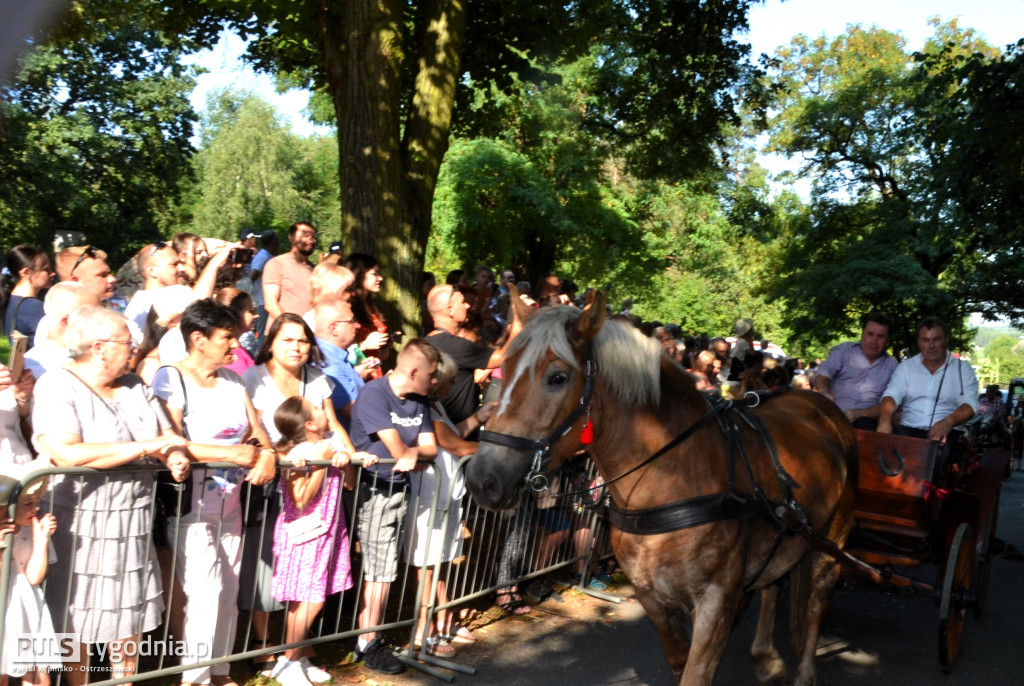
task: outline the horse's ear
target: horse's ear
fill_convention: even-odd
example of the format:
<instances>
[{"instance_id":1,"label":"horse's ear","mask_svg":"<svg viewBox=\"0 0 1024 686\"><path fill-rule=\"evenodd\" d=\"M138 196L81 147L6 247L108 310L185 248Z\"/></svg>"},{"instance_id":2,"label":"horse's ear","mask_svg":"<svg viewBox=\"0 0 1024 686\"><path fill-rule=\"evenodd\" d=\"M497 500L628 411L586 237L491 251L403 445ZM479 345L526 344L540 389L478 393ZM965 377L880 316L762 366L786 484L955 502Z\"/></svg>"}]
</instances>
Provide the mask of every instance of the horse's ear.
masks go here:
<instances>
[{"instance_id":1,"label":"horse's ear","mask_svg":"<svg viewBox=\"0 0 1024 686\"><path fill-rule=\"evenodd\" d=\"M582 340L590 340L595 338L603 326L607 315L606 299L601 291L594 289L588 293L585 305L581 314L576 323L576 332Z\"/></svg>"},{"instance_id":2,"label":"horse's ear","mask_svg":"<svg viewBox=\"0 0 1024 686\"><path fill-rule=\"evenodd\" d=\"M520 324L525 324L535 312L535 309L524 302L514 284L509 283L508 287L510 299L510 305L514 314L514 318L520 322Z\"/></svg>"}]
</instances>

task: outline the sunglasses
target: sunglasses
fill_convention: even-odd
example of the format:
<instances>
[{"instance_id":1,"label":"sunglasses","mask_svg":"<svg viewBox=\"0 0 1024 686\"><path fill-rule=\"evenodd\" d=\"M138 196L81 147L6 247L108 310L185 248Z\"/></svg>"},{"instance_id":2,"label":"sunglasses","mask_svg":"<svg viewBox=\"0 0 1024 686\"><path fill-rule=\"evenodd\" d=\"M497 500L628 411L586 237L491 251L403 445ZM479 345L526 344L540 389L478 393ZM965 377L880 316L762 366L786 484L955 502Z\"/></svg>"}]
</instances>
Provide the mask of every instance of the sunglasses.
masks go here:
<instances>
[{"instance_id":1,"label":"sunglasses","mask_svg":"<svg viewBox=\"0 0 1024 686\"><path fill-rule=\"evenodd\" d=\"M99 259L96 250L91 246L85 246L82 253L78 257L74 263L70 272L69 276L74 274L78 266L86 259Z\"/></svg>"},{"instance_id":2,"label":"sunglasses","mask_svg":"<svg viewBox=\"0 0 1024 686\"><path fill-rule=\"evenodd\" d=\"M145 256L148 258L149 257L159 250L161 250L170 247L166 242L162 241L158 241L151 244Z\"/></svg>"}]
</instances>

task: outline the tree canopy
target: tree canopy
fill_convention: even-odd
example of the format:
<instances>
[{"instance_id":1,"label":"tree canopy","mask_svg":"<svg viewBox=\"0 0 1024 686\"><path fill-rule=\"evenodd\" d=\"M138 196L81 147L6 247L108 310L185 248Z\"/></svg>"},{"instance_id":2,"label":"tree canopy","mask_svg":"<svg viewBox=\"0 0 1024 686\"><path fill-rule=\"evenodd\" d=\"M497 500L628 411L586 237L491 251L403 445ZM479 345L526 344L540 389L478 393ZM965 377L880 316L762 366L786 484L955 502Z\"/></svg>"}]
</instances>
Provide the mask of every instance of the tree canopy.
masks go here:
<instances>
[{"instance_id":1,"label":"tree canopy","mask_svg":"<svg viewBox=\"0 0 1024 686\"><path fill-rule=\"evenodd\" d=\"M1005 222L1000 226L995 215L973 210L976 179L990 177L982 162L965 163L983 138L994 146L993 129L980 134L972 118L980 95L961 78L967 69L1006 71L1005 63L1019 60L1012 54L1002 56L953 22L936 26L936 34L920 54L908 54L902 37L876 28L853 27L833 40L798 37L778 54L779 113L772 123L771 149L803 159L799 174L813 182L808 231L794 238L784 274L774 292L793 301L803 297L805 304L786 315L790 326L809 340L824 340L872 309L886 310L893 318L895 347L911 348L914 322L924 314L936 314L948 320L956 337L964 339L962 327L969 312L987 310L1010 314L1008 308L980 303L985 293L979 285L1008 247ZM975 179L963 174L968 167L976 171ZM1018 87L1003 81L1002 87L1011 91Z\"/></svg>"},{"instance_id":2,"label":"tree canopy","mask_svg":"<svg viewBox=\"0 0 1024 686\"><path fill-rule=\"evenodd\" d=\"M89 0L87 7L76 3L63 24L23 58L14 80L0 91L0 242L5 248L23 241L48 247L56 230L84 231L89 241L104 246L119 260L137 246L159 235L159 227L172 210L179 181L190 173L191 132L195 117L187 97L194 86L193 70L179 61L187 46L153 28L149 6L112 0Z\"/></svg>"},{"instance_id":3,"label":"tree canopy","mask_svg":"<svg viewBox=\"0 0 1024 686\"><path fill-rule=\"evenodd\" d=\"M193 232L235 241L240 229L248 227L260 233L267 228L284 229L300 219L324 228L322 240L329 241L339 238L338 225L337 147L333 137L303 138L292 133L269 103L253 94L222 90L211 98L201 123L201 148L194 157L195 177L182 204L182 214L189 217Z\"/></svg>"},{"instance_id":4,"label":"tree canopy","mask_svg":"<svg viewBox=\"0 0 1024 686\"><path fill-rule=\"evenodd\" d=\"M576 3L511 0L499 3L482 0L354 0L338 3L209 0L203 3L171 0L166 22L201 43L210 45L223 25L250 39L248 57L256 67L325 92L333 104L338 133L342 236L353 249L376 254L389 277L384 300L398 303L398 314L411 323L418 317L419 280L432 223L434 190L456 116L465 130L486 135L484 123L492 120L493 107L468 107L472 95L461 85L471 81L503 92L519 83L559 78L531 60L552 64L598 50L601 103L586 107L587 124L608 141L620 144L637 173L660 174L685 169L701 172L710 164L722 122L737 117L733 95L748 67L740 59L748 49L733 36L746 26L747 0L707 3L696 0L588 0Z\"/></svg>"}]
</instances>

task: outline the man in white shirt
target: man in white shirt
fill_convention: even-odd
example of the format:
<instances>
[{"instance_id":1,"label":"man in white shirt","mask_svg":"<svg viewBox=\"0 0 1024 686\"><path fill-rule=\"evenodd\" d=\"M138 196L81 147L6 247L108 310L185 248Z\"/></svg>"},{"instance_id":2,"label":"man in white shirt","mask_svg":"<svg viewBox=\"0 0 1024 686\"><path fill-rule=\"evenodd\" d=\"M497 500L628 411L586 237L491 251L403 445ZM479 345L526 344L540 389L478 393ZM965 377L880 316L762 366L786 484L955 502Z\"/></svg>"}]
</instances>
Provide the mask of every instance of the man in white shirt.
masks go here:
<instances>
[{"instance_id":1,"label":"man in white shirt","mask_svg":"<svg viewBox=\"0 0 1024 686\"><path fill-rule=\"evenodd\" d=\"M125 311L125 316L136 323L141 330L145 330L146 318L152 306L153 292L157 289L177 284L179 275L184 275L184 266L177 251L170 245L161 241L144 248L138 258L138 268L144 279L144 288L135 293Z\"/></svg>"},{"instance_id":2,"label":"man in white shirt","mask_svg":"<svg viewBox=\"0 0 1024 686\"><path fill-rule=\"evenodd\" d=\"M919 323L917 340L920 353L900 364L893 374L881 400L878 431L913 436L943 442L954 428L966 422L977 413L979 406L978 382L971 365L951 355L947 350L948 338L946 325L936 317L927 317ZM902 403L902 415L900 423L894 425L892 418L895 411Z\"/></svg>"}]
</instances>

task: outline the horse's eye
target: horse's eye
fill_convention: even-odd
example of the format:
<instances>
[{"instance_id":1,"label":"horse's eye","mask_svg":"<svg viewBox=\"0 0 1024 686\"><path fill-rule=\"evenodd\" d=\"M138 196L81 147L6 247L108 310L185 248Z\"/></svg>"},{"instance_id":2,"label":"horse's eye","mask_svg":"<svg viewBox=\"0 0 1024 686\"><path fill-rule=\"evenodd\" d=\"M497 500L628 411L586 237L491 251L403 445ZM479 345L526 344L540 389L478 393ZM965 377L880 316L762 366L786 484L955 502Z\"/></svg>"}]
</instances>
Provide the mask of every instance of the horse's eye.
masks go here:
<instances>
[{"instance_id":1,"label":"horse's eye","mask_svg":"<svg viewBox=\"0 0 1024 686\"><path fill-rule=\"evenodd\" d=\"M565 372L561 371L552 371L548 378L548 384L552 386L560 386L566 383L570 376Z\"/></svg>"}]
</instances>

